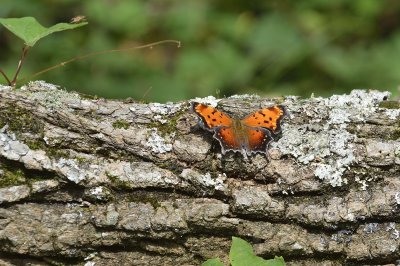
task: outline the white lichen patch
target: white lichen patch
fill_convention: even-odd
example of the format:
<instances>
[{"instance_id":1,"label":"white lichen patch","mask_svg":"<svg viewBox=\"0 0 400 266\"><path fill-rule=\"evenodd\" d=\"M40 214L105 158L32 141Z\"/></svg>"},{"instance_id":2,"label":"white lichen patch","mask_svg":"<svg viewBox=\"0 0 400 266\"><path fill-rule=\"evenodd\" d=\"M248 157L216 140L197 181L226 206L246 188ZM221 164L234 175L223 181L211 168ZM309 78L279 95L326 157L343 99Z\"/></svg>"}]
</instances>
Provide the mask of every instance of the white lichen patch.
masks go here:
<instances>
[{"instance_id":1,"label":"white lichen patch","mask_svg":"<svg viewBox=\"0 0 400 266\"><path fill-rule=\"evenodd\" d=\"M329 116L329 124L342 124L348 122L350 122L350 119L351 115L347 110L338 108L334 108L330 111Z\"/></svg>"},{"instance_id":2,"label":"white lichen patch","mask_svg":"<svg viewBox=\"0 0 400 266\"><path fill-rule=\"evenodd\" d=\"M256 99L260 98L260 96L256 94L243 94L239 95L233 95L227 98L234 99Z\"/></svg>"},{"instance_id":3,"label":"white lichen patch","mask_svg":"<svg viewBox=\"0 0 400 266\"><path fill-rule=\"evenodd\" d=\"M209 105L215 107L219 104L217 103L222 99L217 99L213 96L206 96L208 97L200 98L196 97L196 98L190 100L190 102L197 102Z\"/></svg>"},{"instance_id":4,"label":"white lichen patch","mask_svg":"<svg viewBox=\"0 0 400 266\"><path fill-rule=\"evenodd\" d=\"M81 182L82 181L87 179L87 171L83 169L80 168L77 161L73 159L60 158L58 161L56 161L53 165L55 169L69 180L77 184Z\"/></svg>"},{"instance_id":5,"label":"white lichen patch","mask_svg":"<svg viewBox=\"0 0 400 266\"><path fill-rule=\"evenodd\" d=\"M44 151L37 150L32 150L25 144L17 140L16 139L15 134L8 132L4 129L4 133L0 133L0 155L7 159L20 162L24 164L27 169L33 169L40 170L44 169L51 170L53 169L53 163Z\"/></svg>"},{"instance_id":6,"label":"white lichen patch","mask_svg":"<svg viewBox=\"0 0 400 266\"><path fill-rule=\"evenodd\" d=\"M182 104L178 103L177 104L169 103L164 104L158 103L149 103L149 105L148 105L152 113L158 115L170 115L175 113L180 110L181 110L182 106Z\"/></svg>"},{"instance_id":7,"label":"white lichen patch","mask_svg":"<svg viewBox=\"0 0 400 266\"><path fill-rule=\"evenodd\" d=\"M390 223L389 223L385 229L386 232L393 231L391 235L392 238L397 240L398 239L400 238L400 231L396 229L396 223L392 222Z\"/></svg>"},{"instance_id":8,"label":"white lichen patch","mask_svg":"<svg viewBox=\"0 0 400 266\"><path fill-rule=\"evenodd\" d=\"M13 202L21 200L29 196L30 194L30 187L27 185L21 185L17 186L13 186L2 188L0 188L0 204L8 202Z\"/></svg>"},{"instance_id":9,"label":"white lichen patch","mask_svg":"<svg viewBox=\"0 0 400 266\"><path fill-rule=\"evenodd\" d=\"M159 153L163 153L170 152L172 149L172 142L175 135L176 134L171 134L166 138L161 137L158 133L158 132L157 128L152 128L151 131L150 135L147 139L145 145L147 147L151 148L152 152Z\"/></svg>"},{"instance_id":10,"label":"white lichen patch","mask_svg":"<svg viewBox=\"0 0 400 266\"><path fill-rule=\"evenodd\" d=\"M29 152L29 147L25 144L18 141L13 133L7 133L5 129L4 132L6 133L0 133L0 155L10 160L18 161L25 155Z\"/></svg>"},{"instance_id":11,"label":"white lichen patch","mask_svg":"<svg viewBox=\"0 0 400 266\"><path fill-rule=\"evenodd\" d=\"M339 122L351 118L352 121L363 121L376 111L380 102L390 97L390 92L372 91L368 92L364 90L354 90L348 95L334 95L329 98L324 100L324 105L330 108L330 119L329 123ZM348 114L344 114L345 111Z\"/></svg>"},{"instance_id":12,"label":"white lichen patch","mask_svg":"<svg viewBox=\"0 0 400 266\"><path fill-rule=\"evenodd\" d=\"M347 180L342 180L342 176L346 168L342 167L338 166L343 164L339 162L339 165L323 164L316 164L316 168L314 174L319 178L323 180L327 180L333 187L338 186L340 186L344 183L342 182L347 183Z\"/></svg>"},{"instance_id":13,"label":"white lichen patch","mask_svg":"<svg viewBox=\"0 0 400 266\"><path fill-rule=\"evenodd\" d=\"M389 119L394 120L399 119L400 113L400 109L387 109L386 108L385 113Z\"/></svg>"},{"instance_id":14,"label":"white lichen patch","mask_svg":"<svg viewBox=\"0 0 400 266\"><path fill-rule=\"evenodd\" d=\"M326 181L330 183L333 187L340 186L347 183L347 179L342 178L342 177L346 170L355 160L353 149L354 148L352 143L355 136L343 129L334 129L329 131L329 157L327 157L320 163L313 163L314 166L316 166L314 174L319 178Z\"/></svg>"},{"instance_id":15,"label":"white lichen patch","mask_svg":"<svg viewBox=\"0 0 400 266\"><path fill-rule=\"evenodd\" d=\"M194 170L190 169L183 169L182 174L181 172L180 177L185 181L198 187L209 190L210 189L220 191L226 191L228 188L226 184L223 183L226 179L226 175L224 174L220 174L215 178L212 177L210 173L208 173L202 174Z\"/></svg>"},{"instance_id":16,"label":"white lichen patch","mask_svg":"<svg viewBox=\"0 0 400 266\"><path fill-rule=\"evenodd\" d=\"M89 191L89 193L99 199L103 199L102 198L104 191L104 187L100 186L92 188Z\"/></svg>"},{"instance_id":17,"label":"white lichen patch","mask_svg":"<svg viewBox=\"0 0 400 266\"><path fill-rule=\"evenodd\" d=\"M347 131L347 124L350 122L363 122L372 114L377 111L379 103L391 95L389 92L380 92L378 91L368 92L361 90L354 90L348 95L335 95L327 99L319 98L315 98L309 103L299 109L291 110L297 112L301 112L309 118L308 124L297 126L291 126L290 123L283 127L283 136L278 142L271 145L272 147L276 147L284 154L289 154L297 159L297 161L303 164L312 164L315 168L315 176L330 183L333 186L340 186L348 182L343 177L348 167L356 161L354 141L357 137ZM313 126L318 122L318 127ZM365 188L367 184L362 185Z\"/></svg>"},{"instance_id":18,"label":"white lichen patch","mask_svg":"<svg viewBox=\"0 0 400 266\"><path fill-rule=\"evenodd\" d=\"M400 164L400 145L396 147L394 152L395 160L395 164Z\"/></svg>"},{"instance_id":19,"label":"white lichen patch","mask_svg":"<svg viewBox=\"0 0 400 266\"><path fill-rule=\"evenodd\" d=\"M296 158L300 163L307 164L317 158L324 158L330 154L329 143L329 133L319 133L307 131L307 129L303 126L298 126L286 125L283 129L282 138L277 142L271 144L271 147L277 147L284 154L289 154Z\"/></svg>"},{"instance_id":20,"label":"white lichen patch","mask_svg":"<svg viewBox=\"0 0 400 266\"><path fill-rule=\"evenodd\" d=\"M400 192L397 192L394 197L395 197L395 201L397 205L400 205Z\"/></svg>"},{"instance_id":21,"label":"white lichen patch","mask_svg":"<svg viewBox=\"0 0 400 266\"><path fill-rule=\"evenodd\" d=\"M58 90L59 86L49 83L46 82L42 80L39 80L35 81L30 81L28 84L21 87L21 90L24 90L33 91L45 89L48 90Z\"/></svg>"},{"instance_id":22,"label":"white lichen patch","mask_svg":"<svg viewBox=\"0 0 400 266\"><path fill-rule=\"evenodd\" d=\"M355 182L359 183L361 186L361 190L364 190L365 191L369 185L368 185L367 181L371 181L370 180L360 179L360 177L359 176L355 176Z\"/></svg>"},{"instance_id":23,"label":"white lichen patch","mask_svg":"<svg viewBox=\"0 0 400 266\"><path fill-rule=\"evenodd\" d=\"M80 105L81 101L81 97L76 93L72 93L62 89L55 85L47 83L43 81L36 81L34 82L30 82L27 86L23 86L20 90L27 90L31 92L31 96L35 101L39 102L47 108L50 109L56 109L66 105Z\"/></svg>"},{"instance_id":24,"label":"white lichen patch","mask_svg":"<svg viewBox=\"0 0 400 266\"><path fill-rule=\"evenodd\" d=\"M4 91L13 89L13 87L11 86L5 86L0 84L0 91Z\"/></svg>"},{"instance_id":25,"label":"white lichen patch","mask_svg":"<svg viewBox=\"0 0 400 266\"><path fill-rule=\"evenodd\" d=\"M19 161L23 163L27 169L36 169L34 170L50 169L51 167L51 161L44 151L42 150L29 150L27 154L26 155L21 157Z\"/></svg>"},{"instance_id":26,"label":"white lichen patch","mask_svg":"<svg viewBox=\"0 0 400 266\"><path fill-rule=\"evenodd\" d=\"M160 122L162 124L166 124L169 120L165 118L162 118L165 116L159 115L155 115L154 117L153 115L153 120Z\"/></svg>"},{"instance_id":27,"label":"white lichen patch","mask_svg":"<svg viewBox=\"0 0 400 266\"><path fill-rule=\"evenodd\" d=\"M32 183L31 186L31 192L34 193L38 193L50 191L55 189L59 187L60 183L59 181L55 180L40 180L42 181L37 181Z\"/></svg>"},{"instance_id":28,"label":"white lichen patch","mask_svg":"<svg viewBox=\"0 0 400 266\"><path fill-rule=\"evenodd\" d=\"M329 139L329 145L330 151L334 153L343 157L346 157L353 156L353 148L351 143L354 141L355 137L353 134L351 134L344 129L342 128L338 128L340 129L334 129L330 130Z\"/></svg>"},{"instance_id":29,"label":"white lichen patch","mask_svg":"<svg viewBox=\"0 0 400 266\"><path fill-rule=\"evenodd\" d=\"M89 197L98 200L106 200L112 197L111 192L107 187L101 186L95 186L97 187L93 187L88 190L87 193Z\"/></svg>"},{"instance_id":30,"label":"white lichen patch","mask_svg":"<svg viewBox=\"0 0 400 266\"><path fill-rule=\"evenodd\" d=\"M95 266L96 264L96 262L92 261L88 261L86 262L85 262L84 266Z\"/></svg>"},{"instance_id":31,"label":"white lichen patch","mask_svg":"<svg viewBox=\"0 0 400 266\"><path fill-rule=\"evenodd\" d=\"M299 101L297 100L301 97L300 96L296 96L290 95L289 96L285 96L285 101L283 102L288 103L293 103L297 101ZM312 96L311 98L313 98Z\"/></svg>"},{"instance_id":32,"label":"white lichen patch","mask_svg":"<svg viewBox=\"0 0 400 266\"><path fill-rule=\"evenodd\" d=\"M148 187L175 187L180 183L180 179L168 170L162 169L156 166L151 163L132 163L120 161L115 161L108 164L103 168L104 172L101 174L107 176L112 183L116 180L124 182L128 185L133 188Z\"/></svg>"}]
</instances>

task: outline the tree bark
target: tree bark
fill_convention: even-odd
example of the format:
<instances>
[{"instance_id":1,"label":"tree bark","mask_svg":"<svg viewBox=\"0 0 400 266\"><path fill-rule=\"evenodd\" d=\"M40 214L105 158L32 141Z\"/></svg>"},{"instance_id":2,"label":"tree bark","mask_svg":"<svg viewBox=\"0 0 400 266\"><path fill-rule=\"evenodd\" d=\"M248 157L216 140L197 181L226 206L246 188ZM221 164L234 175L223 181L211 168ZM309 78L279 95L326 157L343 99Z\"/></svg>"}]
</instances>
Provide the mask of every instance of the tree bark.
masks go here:
<instances>
[{"instance_id":1,"label":"tree bark","mask_svg":"<svg viewBox=\"0 0 400 266\"><path fill-rule=\"evenodd\" d=\"M219 143L212 139L212 134L200 128L188 102L158 104L98 99L67 92L45 82L34 82L17 91L0 85L0 265L52 265L57 263L79 265L199 265L207 259L219 256L227 265L231 236L238 236L250 242L256 254L265 258L283 256L288 265L397 264L400 258L400 110L398 102L388 101L389 92L354 90L349 95L304 99L289 97L266 99L250 95L217 100L210 97L202 101L218 104L218 108L235 117L241 117L255 110L278 103L286 106L290 115L283 121L281 137L270 145L268 158L259 153L246 160L240 153L221 154Z\"/></svg>"}]
</instances>

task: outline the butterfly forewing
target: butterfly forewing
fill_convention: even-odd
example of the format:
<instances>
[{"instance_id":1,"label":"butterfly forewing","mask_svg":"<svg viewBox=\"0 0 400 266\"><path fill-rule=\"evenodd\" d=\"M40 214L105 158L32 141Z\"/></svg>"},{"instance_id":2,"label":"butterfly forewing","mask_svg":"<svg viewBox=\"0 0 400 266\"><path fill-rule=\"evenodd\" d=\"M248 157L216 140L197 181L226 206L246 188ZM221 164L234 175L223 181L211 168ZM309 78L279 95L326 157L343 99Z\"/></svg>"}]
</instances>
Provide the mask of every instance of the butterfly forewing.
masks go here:
<instances>
[{"instance_id":1,"label":"butterfly forewing","mask_svg":"<svg viewBox=\"0 0 400 266\"><path fill-rule=\"evenodd\" d=\"M205 127L210 130L214 129L216 127L223 126L228 127L232 125L232 120L229 116L213 107L199 103L195 102L192 103L192 108L195 113L200 117L204 126Z\"/></svg>"},{"instance_id":2,"label":"butterfly forewing","mask_svg":"<svg viewBox=\"0 0 400 266\"><path fill-rule=\"evenodd\" d=\"M250 127L260 127L269 129L274 134L279 133L281 129L280 126L280 122L285 115L286 114L285 109L283 106L273 106L271 107L259 110L247 116L242 120L245 124L246 125Z\"/></svg>"}]
</instances>

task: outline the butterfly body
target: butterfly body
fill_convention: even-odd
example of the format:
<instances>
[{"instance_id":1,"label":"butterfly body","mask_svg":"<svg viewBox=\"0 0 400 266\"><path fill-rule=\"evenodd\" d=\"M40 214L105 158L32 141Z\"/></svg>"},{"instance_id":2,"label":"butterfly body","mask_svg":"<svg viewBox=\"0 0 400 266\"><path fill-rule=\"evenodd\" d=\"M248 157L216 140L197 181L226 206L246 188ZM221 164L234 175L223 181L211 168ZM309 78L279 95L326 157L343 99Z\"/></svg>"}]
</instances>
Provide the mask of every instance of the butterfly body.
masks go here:
<instances>
[{"instance_id":1,"label":"butterfly body","mask_svg":"<svg viewBox=\"0 0 400 266\"><path fill-rule=\"evenodd\" d=\"M280 123L286 112L284 106L275 106L263 109L249 115L242 119L233 119L226 114L213 107L202 104L193 101L192 106L193 111L198 115L201 120L202 127L214 133L213 137L218 140L221 146L222 153L224 154L228 151L241 152L244 157L258 152L261 153L266 153L269 144L280 130Z\"/></svg>"}]
</instances>

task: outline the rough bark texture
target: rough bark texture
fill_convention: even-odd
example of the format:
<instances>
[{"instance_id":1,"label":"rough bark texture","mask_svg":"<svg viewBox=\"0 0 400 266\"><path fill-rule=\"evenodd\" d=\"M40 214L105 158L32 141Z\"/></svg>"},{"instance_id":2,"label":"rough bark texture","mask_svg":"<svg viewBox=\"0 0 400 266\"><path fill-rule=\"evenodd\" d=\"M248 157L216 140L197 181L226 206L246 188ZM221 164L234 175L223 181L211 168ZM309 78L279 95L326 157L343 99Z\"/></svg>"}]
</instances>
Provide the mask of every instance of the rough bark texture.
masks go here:
<instances>
[{"instance_id":1,"label":"rough bark texture","mask_svg":"<svg viewBox=\"0 0 400 266\"><path fill-rule=\"evenodd\" d=\"M305 99L288 97L271 100L251 96L233 97L220 100L218 106L227 113L239 117L257 109L277 103L285 105L291 115L284 120L282 136L269 147L269 160L259 154L246 160L238 153L220 154L220 148L210 134L197 126L197 118L189 110L188 102L160 104L85 98L75 93L68 93L44 82L35 82L19 90L0 86L0 265L48 265L60 263L78 265L199 265L208 258L221 257L226 263L232 236L238 236L251 242L257 255L267 258L279 255L284 257L288 265L399 264L400 254L400 140L399 103L387 101L388 93L357 90L348 95ZM215 104L218 100L210 98L203 101Z\"/></svg>"}]
</instances>

